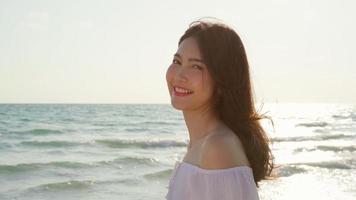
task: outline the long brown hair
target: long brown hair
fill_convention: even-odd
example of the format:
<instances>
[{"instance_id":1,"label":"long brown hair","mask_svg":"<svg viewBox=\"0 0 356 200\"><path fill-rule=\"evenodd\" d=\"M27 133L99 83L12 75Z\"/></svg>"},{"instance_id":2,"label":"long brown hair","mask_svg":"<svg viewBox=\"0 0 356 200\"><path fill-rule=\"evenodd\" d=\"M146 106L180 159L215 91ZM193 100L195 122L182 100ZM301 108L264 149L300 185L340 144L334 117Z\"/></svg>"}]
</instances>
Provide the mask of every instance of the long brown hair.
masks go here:
<instances>
[{"instance_id":1,"label":"long brown hair","mask_svg":"<svg viewBox=\"0 0 356 200\"><path fill-rule=\"evenodd\" d=\"M248 62L244 46L239 36L233 29L222 23L218 22L198 21L192 22L189 27L181 37L178 44L179 44L185 39L190 37L196 40L202 55L203 60L206 65L211 76L215 83L213 99L214 99L214 109L220 119L238 136L241 141L253 171L254 178L257 188L259 180L272 178L271 173L274 166L274 159L269 144L269 139L266 133L258 121L265 118L272 119L264 114L259 114L255 109Z\"/></svg>"}]
</instances>

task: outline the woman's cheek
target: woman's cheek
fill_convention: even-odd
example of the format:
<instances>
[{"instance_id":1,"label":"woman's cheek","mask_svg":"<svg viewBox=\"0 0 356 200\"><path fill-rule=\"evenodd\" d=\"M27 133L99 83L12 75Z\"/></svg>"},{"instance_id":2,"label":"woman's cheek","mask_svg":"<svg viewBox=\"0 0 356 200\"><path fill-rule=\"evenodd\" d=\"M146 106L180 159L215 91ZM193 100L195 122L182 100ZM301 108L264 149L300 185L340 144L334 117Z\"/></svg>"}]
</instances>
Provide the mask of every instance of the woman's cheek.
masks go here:
<instances>
[{"instance_id":1,"label":"woman's cheek","mask_svg":"<svg viewBox=\"0 0 356 200\"><path fill-rule=\"evenodd\" d=\"M187 76L191 83L193 85L202 87L204 85L203 81L203 77L201 72L199 71L190 71L192 72L187 75L189 76Z\"/></svg>"},{"instance_id":2,"label":"woman's cheek","mask_svg":"<svg viewBox=\"0 0 356 200\"><path fill-rule=\"evenodd\" d=\"M166 75L167 84L168 83L171 81L174 74L173 70L174 72L174 70L172 65L170 65L167 70Z\"/></svg>"},{"instance_id":3,"label":"woman's cheek","mask_svg":"<svg viewBox=\"0 0 356 200\"><path fill-rule=\"evenodd\" d=\"M174 76L175 70L174 72L174 67L171 65L170 65L167 70L166 75L167 86L170 93L171 93L171 91L170 87L172 87L171 84L172 81Z\"/></svg>"}]
</instances>

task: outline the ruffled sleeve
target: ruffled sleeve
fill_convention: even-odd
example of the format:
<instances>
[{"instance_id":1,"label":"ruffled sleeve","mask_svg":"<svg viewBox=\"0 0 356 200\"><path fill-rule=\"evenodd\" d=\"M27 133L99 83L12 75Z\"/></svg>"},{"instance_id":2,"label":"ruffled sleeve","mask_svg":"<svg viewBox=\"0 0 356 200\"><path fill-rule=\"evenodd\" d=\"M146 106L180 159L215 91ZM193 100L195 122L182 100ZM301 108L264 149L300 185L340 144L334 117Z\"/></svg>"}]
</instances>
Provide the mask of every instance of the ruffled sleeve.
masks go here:
<instances>
[{"instance_id":1,"label":"ruffled sleeve","mask_svg":"<svg viewBox=\"0 0 356 200\"><path fill-rule=\"evenodd\" d=\"M177 173L172 184L171 189L170 199L174 200L179 199L204 200L259 200L257 189L253 177L252 169L247 166L242 166L225 169L217 169L211 170L203 169L187 163L182 163L180 167L181 169Z\"/></svg>"}]
</instances>

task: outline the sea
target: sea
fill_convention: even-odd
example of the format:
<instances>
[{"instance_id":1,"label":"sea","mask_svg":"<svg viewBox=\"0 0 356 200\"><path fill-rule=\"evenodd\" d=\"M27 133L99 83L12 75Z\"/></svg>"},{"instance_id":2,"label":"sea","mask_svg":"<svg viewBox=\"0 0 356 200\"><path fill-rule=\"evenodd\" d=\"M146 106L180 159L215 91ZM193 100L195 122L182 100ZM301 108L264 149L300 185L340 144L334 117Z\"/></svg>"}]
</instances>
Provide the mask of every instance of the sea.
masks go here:
<instances>
[{"instance_id":1,"label":"sea","mask_svg":"<svg viewBox=\"0 0 356 200\"><path fill-rule=\"evenodd\" d=\"M186 152L189 138L182 113L168 104L0 104L0 200L7 200L51 200L74 199L96 200L100 199L111 200L159 200L165 198L168 184L175 162L181 160ZM356 200L356 105L348 104L298 103L264 103L256 106L259 110L272 118L273 124L268 119L260 121L271 139L271 146L277 168L274 170L279 176L274 179L261 181L258 189L260 200L313 200L317 199L330 200Z\"/></svg>"}]
</instances>

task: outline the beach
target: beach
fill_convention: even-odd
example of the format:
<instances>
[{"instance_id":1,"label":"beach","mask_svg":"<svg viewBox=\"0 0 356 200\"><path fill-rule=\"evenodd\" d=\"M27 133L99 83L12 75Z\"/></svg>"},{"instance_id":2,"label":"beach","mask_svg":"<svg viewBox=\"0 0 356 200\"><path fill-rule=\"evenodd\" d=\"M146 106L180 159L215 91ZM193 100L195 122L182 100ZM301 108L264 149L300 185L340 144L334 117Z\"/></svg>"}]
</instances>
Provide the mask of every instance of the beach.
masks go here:
<instances>
[{"instance_id":1,"label":"beach","mask_svg":"<svg viewBox=\"0 0 356 200\"><path fill-rule=\"evenodd\" d=\"M0 200L27 199L32 200L49 199L53 200L60 199L108 199L132 200L147 199L163 199L167 192L168 183L175 162L183 158L189 138L182 114L167 104L0 104ZM272 141L271 147L275 158L275 163L279 166L275 171L280 176L274 180L262 180L258 189L261 200L303 199L344 200L356 198L356 105L346 104L296 103L265 103L262 110L273 118L274 128L268 120L261 121Z\"/></svg>"}]
</instances>

